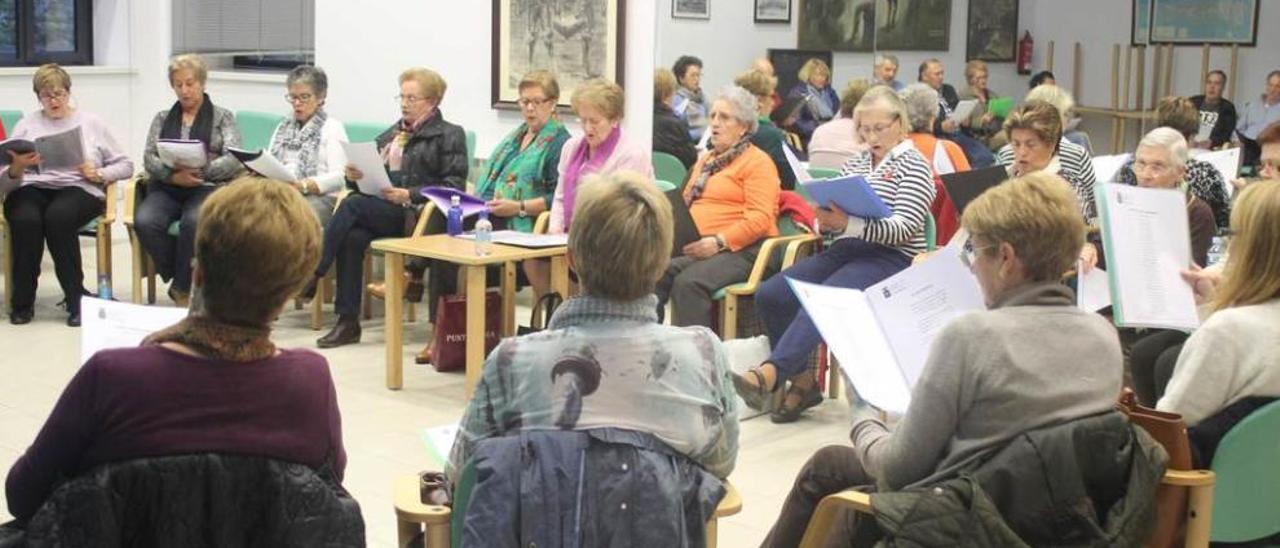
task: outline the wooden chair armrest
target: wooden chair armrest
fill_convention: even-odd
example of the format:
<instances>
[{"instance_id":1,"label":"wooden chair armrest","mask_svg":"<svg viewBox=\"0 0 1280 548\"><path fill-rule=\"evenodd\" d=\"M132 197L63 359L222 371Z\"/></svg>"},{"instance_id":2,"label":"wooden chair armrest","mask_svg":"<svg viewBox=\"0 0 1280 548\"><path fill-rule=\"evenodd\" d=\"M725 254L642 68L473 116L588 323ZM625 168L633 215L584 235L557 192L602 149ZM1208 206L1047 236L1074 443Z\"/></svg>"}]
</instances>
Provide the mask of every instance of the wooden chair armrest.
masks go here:
<instances>
[{"instance_id":1,"label":"wooden chair armrest","mask_svg":"<svg viewBox=\"0 0 1280 548\"><path fill-rule=\"evenodd\" d=\"M394 502L397 519L402 522L420 523L430 526L448 526L451 519L451 508L444 506L425 505L421 501L419 476L415 475L405 475L395 479L394 492Z\"/></svg>"},{"instance_id":2,"label":"wooden chair armrest","mask_svg":"<svg viewBox=\"0 0 1280 548\"><path fill-rule=\"evenodd\" d=\"M726 292L730 292L736 295L753 295L762 281L770 260L776 248L794 240L807 237L807 235L793 235L768 238L762 245L747 279L743 284L732 286L732 290L726 288Z\"/></svg>"},{"instance_id":3,"label":"wooden chair armrest","mask_svg":"<svg viewBox=\"0 0 1280 548\"><path fill-rule=\"evenodd\" d=\"M801 250L807 247L813 252L821 241L821 237L816 235L811 234L799 236L787 243L787 247L784 254L783 261L780 268L784 270L794 264L798 257Z\"/></svg>"},{"instance_id":4,"label":"wooden chair armrest","mask_svg":"<svg viewBox=\"0 0 1280 548\"><path fill-rule=\"evenodd\" d=\"M137 194L139 190L139 185L145 185L145 174L140 174L124 182L124 208L123 221L126 226L133 226L137 199Z\"/></svg>"},{"instance_id":5,"label":"wooden chair armrest","mask_svg":"<svg viewBox=\"0 0 1280 548\"><path fill-rule=\"evenodd\" d=\"M104 211L100 223L111 224L116 220L117 203L119 192L118 188L120 181L109 181L104 184L105 203Z\"/></svg>"},{"instance_id":6,"label":"wooden chair armrest","mask_svg":"<svg viewBox=\"0 0 1280 548\"><path fill-rule=\"evenodd\" d=\"M544 211L538 215L535 221L533 229L533 234L546 234L549 226L550 216L550 211Z\"/></svg>"},{"instance_id":7,"label":"wooden chair armrest","mask_svg":"<svg viewBox=\"0 0 1280 548\"><path fill-rule=\"evenodd\" d=\"M423 207L419 214L417 222L410 236L413 237L419 237L424 235L430 217L435 210L435 204L432 202L427 202Z\"/></svg>"},{"instance_id":8,"label":"wooden chair armrest","mask_svg":"<svg viewBox=\"0 0 1280 548\"><path fill-rule=\"evenodd\" d=\"M718 505L713 515L716 518L720 518L734 515L740 512L742 508L742 500L738 490L727 480L723 483L726 490L725 495Z\"/></svg>"},{"instance_id":9,"label":"wooden chair armrest","mask_svg":"<svg viewBox=\"0 0 1280 548\"><path fill-rule=\"evenodd\" d=\"M1210 470L1166 470L1162 483L1170 485L1192 487L1212 486L1217 481L1214 472Z\"/></svg>"},{"instance_id":10,"label":"wooden chair armrest","mask_svg":"<svg viewBox=\"0 0 1280 548\"><path fill-rule=\"evenodd\" d=\"M848 490L824 497L820 502L816 511L808 524L800 548L815 548L825 545L826 537L831 533L836 520L839 516L842 509L851 509L858 512L872 514L870 494L858 491Z\"/></svg>"}]
</instances>

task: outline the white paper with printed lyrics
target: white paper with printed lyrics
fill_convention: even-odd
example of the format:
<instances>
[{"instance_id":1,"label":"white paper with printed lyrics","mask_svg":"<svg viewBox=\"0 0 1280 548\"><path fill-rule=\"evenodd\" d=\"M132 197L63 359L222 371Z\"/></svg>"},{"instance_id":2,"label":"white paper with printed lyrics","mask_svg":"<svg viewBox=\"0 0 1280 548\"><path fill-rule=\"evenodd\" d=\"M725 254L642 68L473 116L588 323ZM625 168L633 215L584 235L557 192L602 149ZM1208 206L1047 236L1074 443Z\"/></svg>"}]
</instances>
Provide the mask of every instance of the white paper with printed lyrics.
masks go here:
<instances>
[{"instance_id":1,"label":"white paper with printed lyrics","mask_svg":"<svg viewBox=\"0 0 1280 548\"><path fill-rule=\"evenodd\" d=\"M208 162L206 147L200 140L173 140L161 139L157 141L158 154L163 164L172 169L186 168L195 169L205 167Z\"/></svg>"},{"instance_id":2,"label":"white paper with printed lyrics","mask_svg":"<svg viewBox=\"0 0 1280 548\"><path fill-rule=\"evenodd\" d=\"M394 187L386 172L383 161L374 142L363 142L355 143L343 142L341 144L350 164L356 167L362 173L362 178L355 182L361 193L368 195L381 197L381 191Z\"/></svg>"},{"instance_id":3,"label":"white paper with printed lyrics","mask_svg":"<svg viewBox=\"0 0 1280 548\"><path fill-rule=\"evenodd\" d=\"M148 306L100 299L84 296L81 300L82 325L81 330L81 364L86 361L100 349L136 347L150 334L179 322L188 315L188 309L184 308L157 306Z\"/></svg>"}]
</instances>

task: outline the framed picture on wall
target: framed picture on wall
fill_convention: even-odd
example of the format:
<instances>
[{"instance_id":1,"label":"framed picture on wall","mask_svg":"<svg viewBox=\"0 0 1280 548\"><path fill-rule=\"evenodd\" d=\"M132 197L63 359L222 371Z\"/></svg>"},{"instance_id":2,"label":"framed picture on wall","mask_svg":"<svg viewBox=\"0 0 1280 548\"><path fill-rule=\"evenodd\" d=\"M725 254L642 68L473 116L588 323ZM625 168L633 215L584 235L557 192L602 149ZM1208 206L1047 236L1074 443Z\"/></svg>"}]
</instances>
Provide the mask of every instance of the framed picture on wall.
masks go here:
<instances>
[{"instance_id":1,"label":"framed picture on wall","mask_svg":"<svg viewBox=\"0 0 1280 548\"><path fill-rule=\"evenodd\" d=\"M798 8L799 16L797 47L803 50L824 50L858 52L872 52L875 44L875 18L876 0L801 0Z\"/></svg>"},{"instance_id":2,"label":"framed picture on wall","mask_svg":"<svg viewBox=\"0 0 1280 548\"><path fill-rule=\"evenodd\" d=\"M1216 0L1209 2L1202 0L1151 0L1149 42L1164 44L1210 44L1254 46L1256 41L1260 0Z\"/></svg>"},{"instance_id":3,"label":"framed picture on wall","mask_svg":"<svg viewBox=\"0 0 1280 548\"><path fill-rule=\"evenodd\" d=\"M876 0L876 50L918 51L949 51L951 8L952 0Z\"/></svg>"},{"instance_id":4,"label":"framed picture on wall","mask_svg":"<svg viewBox=\"0 0 1280 548\"><path fill-rule=\"evenodd\" d=\"M791 19L791 0L755 0L754 19L755 23L790 23Z\"/></svg>"},{"instance_id":5,"label":"framed picture on wall","mask_svg":"<svg viewBox=\"0 0 1280 548\"><path fill-rule=\"evenodd\" d=\"M517 109L518 85L525 74L534 70L549 70L555 74L560 88L559 106L567 107L573 91L587 80L602 77L623 85L625 10L625 0L493 0L492 32L491 99L494 108Z\"/></svg>"},{"instance_id":6,"label":"framed picture on wall","mask_svg":"<svg viewBox=\"0 0 1280 548\"><path fill-rule=\"evenodd\" d=\"M710 0L672 0L672 18L706 19L710 19L709 6Z\"/></svg>"},{"instance_id":7,"label":"framed picture on wall","mask_svg":"<svg viewBox=\"0 0 1280 548\"><path fill-rule=\"evenodd\" d=\"M1135 46L1148 44L1150 30L1151 0L1132 0L1132 13L1131 44Z\"/></svg>"},{"instance_id":8,"label":"framed picture on wall","mask_svg":"<svg viewBox=\"0 0 1280 548\"><path fill-rule=\"evenodd\" d=\"M994 62L1011 62L1015 60L1017 36L1018 14L1018 0L969 0L968 13L966 59Z\"/></svg>"}]
</instances>

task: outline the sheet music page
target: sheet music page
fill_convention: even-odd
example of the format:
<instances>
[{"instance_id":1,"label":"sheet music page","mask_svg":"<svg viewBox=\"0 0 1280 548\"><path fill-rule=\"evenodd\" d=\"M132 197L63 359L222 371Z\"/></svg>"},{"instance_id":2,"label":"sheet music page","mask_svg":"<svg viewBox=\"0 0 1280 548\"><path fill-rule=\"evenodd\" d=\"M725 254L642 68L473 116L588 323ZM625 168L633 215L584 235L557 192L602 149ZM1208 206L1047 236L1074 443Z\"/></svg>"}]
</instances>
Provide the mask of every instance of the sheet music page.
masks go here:
<instances>
[{"instance_id":1,"label":"sheet music page","mask_svg":"<svg viewBox=\"0 0 1280 548\"><path fill-rule=\"evenodd\" d=\"M1097 183L1110 183L1114 182L1119 172L1132 158L1132 154L1126 153L1122 154L1105 156L1094 156L1092 163L1096 178Z\"/></svg>"},{"instance_id":2,"label":"sheet music page","mask_svg":"<svg viewBox=\"0 0 1280 548\"><path fill-rule=\"evenodd\" d=\"M1112 305L1110 282L1106 271L1099 268L1093 268L1090 272L1085 273L1078 262L1077 269L1078 274L1077 279L1077 301L1078 307L1089 312L1095 312Z\"/></svg>"},{"instance_id":3,"label":"sheet music page","mask_svg":"<svg viewBox=\"0 0 1280 548\"><path fill-rule=\"evenodd\" d=\"M82 322L81 333L81 363L85 362L96 352L103 349L133 347L138 346L147 335L181 321L188 315L188 309L175 307L151 306L83 297L81 301Z\"/></svg>"},{"instance_id":4,"label":"sheet music page","mask_svg":"<svg viewBox=\"0 0 1280 548\"><path fill-rule=\"evenodd\" d=\"M195 169L204 167L208 162L206 151L204 144L197 140L174 140L160 139L157 143L158 153L163 164L170 168L188 168Z\"/></svg>"},{"instance_id":5,"label":"sheet music page","mask_svg":"<svg viewBox=\"0 0 1280 548\"><path fill-rule=\"evenodd\" d=\"M1157 327L1190 331L1199 325L1193 291L1190 285L1181 278L1180 271L1192 265L1188 220L1184 194L1177 190L1144 188L1124 185L1108 184L1098 193L1108 260L1110 282L1112 287L1116 324L1125 327Z\"/></svg>"},{"instance_id":6,"label":"sheet music page","mask_svg":"<svg viewBox=\"0 0 1280 548\"><path fill-rule=\"evenodd\" d=\"M68 130L36 138L34 142L37 150L41 157L40 170L56 169L78 169L85 161L85 157L81 126L76 126Z\"/></svg>"},{"instance_id":7,"label":"sheet music page","mask_svg":"<svg viewBox=\"0 0 1280 548\"><path fill-rule=\"evenodd\" d=\"M1208 163L1217 169L1222 175L1229 194L1233 188L1230 182L1239 177L1239 172L1241 149L1239 147L1221 150L1205 152L1200 153L1194 156L1194 159Z\"/></svg>"},{"instance_id":8,"label":"sheet music page","mask_svg":"<svg viewBox=\"0 0 1280 548\"><path fill-rule=\"evenodd\" d=\"M381 190L389 188L394 188L387 174L383 161L377 150L375 143L369 142L352 143L348 142L341 143L350 164L354 165L362 173L363 178L355 182L360 192L367 195L381 197Z\"/></svg>"},{"instance_id":9,"label":"sheet music page","mask_svg":"<svg viewBox=\"0 0 1280 548\"><path fill-rule=\"evenodd\" d=\"M811 176L788 145L784 143L782 147L788 163L795 176L797 182L802 183L812 180Z\"/></svg>"},{"instance_id":10,"label":"sheet music page","mask_svg":"<svg viewBox=\"0 0 1280 548\"><path fill-rule=\"evenodd\" d=\"M292 170L266 150L255 152L245 151L238 149L232 149L233 154L248 168L262 176L271 179L291 183L297 182L298 179ZM247 161L243 159L249 155L257 156ZM240 153L249 153L243 155Z\"/></svg>"},{"instance_id":11,"label":"sheet music page","mask_svg":"<svg viewBox=\"0 0 1280 548\"><path fill-rule=\"evenodd\" d=\"M952 113L947 119L958 124L969 119L978 104L978 100L975 99L959 101Z\"/></svg>"}]
</instances>

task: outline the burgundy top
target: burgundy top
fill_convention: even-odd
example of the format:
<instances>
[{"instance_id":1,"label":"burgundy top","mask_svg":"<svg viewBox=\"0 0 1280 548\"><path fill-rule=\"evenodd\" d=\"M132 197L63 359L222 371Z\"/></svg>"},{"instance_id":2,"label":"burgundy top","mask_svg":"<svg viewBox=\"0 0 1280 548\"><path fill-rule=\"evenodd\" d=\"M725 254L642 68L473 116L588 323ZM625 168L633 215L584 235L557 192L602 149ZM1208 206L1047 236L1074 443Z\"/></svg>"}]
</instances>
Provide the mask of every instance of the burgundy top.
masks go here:
<instances>
[{"instance_id":1,"label":"burgundy top","mask_svg":"<svg viewBox=\"0 0 1280 548\"><path fill-rule=\"evenodd\" d=\"M6 493L10 513L21 522L29 520L63 478L75 476L100 463L146 457L212 452L269 457L320 468L327 460L341 482L346 462L334 384L325 357L307 350L284 350L269 359L242 363L190 356L159 346L104 350L94 355L71 380L30 448L14 465L7 478Z\"/></svg>"}]
</instances>

